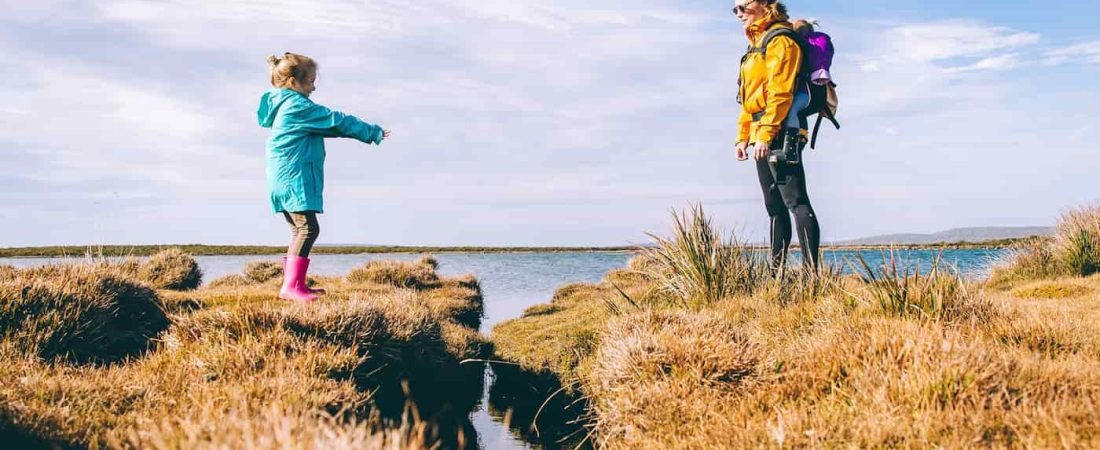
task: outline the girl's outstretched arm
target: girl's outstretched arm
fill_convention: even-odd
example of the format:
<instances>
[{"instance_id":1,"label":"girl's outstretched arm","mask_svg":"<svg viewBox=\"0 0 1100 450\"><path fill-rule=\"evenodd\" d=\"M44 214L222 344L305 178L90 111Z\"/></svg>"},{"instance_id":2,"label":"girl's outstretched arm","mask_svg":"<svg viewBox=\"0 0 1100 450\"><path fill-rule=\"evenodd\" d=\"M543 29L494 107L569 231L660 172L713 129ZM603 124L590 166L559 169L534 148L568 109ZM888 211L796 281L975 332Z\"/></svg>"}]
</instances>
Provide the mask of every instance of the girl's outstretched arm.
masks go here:
<instances>
[{"instance_id":1,"label":"girl's outstretched arm","mask_svg":"<svg viewBox=\"0 0 1100 450\"><path fill-rule=\"evenodd\" d=\"M293 112L293 123L306 131L323 135L327 137L342 137L353 138L369 144L380 144L385 137L384 130L379 126L362 121L354 116L342 113L312 102L305 102L300 108L296 108Z\"/></svg>"}]
</instances>

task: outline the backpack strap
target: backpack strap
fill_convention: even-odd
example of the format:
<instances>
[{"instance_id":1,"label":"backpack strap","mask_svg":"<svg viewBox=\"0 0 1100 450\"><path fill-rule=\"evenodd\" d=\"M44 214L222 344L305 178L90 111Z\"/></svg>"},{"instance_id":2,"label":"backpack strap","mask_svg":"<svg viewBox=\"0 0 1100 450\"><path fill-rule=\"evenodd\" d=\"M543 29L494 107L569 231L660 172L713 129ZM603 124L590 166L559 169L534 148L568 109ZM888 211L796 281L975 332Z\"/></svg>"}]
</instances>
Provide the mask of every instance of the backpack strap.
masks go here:
<instances>
[{"instance_id":1,"label":"backpack strap","mask_svg":"<svg viewBox=\"0 0 1100 450\"><path fill-rule=\"evenodd\" d=\"M840 125L835 117L832 113L828 111L828 108L824 108L818 115L812 134L810 146L811 149L816 149L816 142L822 121L827 118L839 131Z\"/></svg>"}]
</instances>

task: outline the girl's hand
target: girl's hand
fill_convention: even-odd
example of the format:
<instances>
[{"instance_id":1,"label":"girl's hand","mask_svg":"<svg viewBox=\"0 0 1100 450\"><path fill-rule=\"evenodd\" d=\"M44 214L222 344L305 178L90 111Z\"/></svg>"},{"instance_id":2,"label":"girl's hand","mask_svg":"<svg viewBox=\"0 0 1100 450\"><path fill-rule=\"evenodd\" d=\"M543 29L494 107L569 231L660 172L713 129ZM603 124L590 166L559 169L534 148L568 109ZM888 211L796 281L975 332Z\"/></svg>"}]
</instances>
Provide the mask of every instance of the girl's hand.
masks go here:
<instances>
[{"instance_id":1,"label":"girl's hand","mask_svg":"<svg viewBox=\"0 0 1100 450\"><path fill-rule=\"evenodd\" d=\"M384 128L383 133L383 138L389 138L390 134L391 136L391 131L389 130L385 130Z\"/></svg>"},{"instance_id":2,"label":"girl's hand","mask_svg":"<svg viewBox=\"0 0 1100 450\"><path fill-rule=\"evenodd\" d=\"M736 157L738 161L744 161L748 159L748 151L747 153L748 142L738 142L736 145Z\"/></svg>"}]
</instances>

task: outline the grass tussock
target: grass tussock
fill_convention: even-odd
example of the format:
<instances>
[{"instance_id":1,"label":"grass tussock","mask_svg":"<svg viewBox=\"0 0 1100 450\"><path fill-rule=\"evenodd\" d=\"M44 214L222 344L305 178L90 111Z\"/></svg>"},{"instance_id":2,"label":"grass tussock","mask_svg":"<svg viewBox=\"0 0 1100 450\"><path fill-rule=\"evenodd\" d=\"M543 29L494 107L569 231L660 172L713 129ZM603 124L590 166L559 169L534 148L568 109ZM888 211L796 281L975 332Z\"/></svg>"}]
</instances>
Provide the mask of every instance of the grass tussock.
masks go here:
<instances>
[{"instance_id":1,"label":"grass tussock","mask_svg":"<svg viewBox=\"0 0 1100 450\"><path fill-rule=\"evenodd\" d=\"M426 257L414 263L409 263L397 261L370 261L364 266L353 270L347 277L348 281L355 283L372 283L405 288L422 289L436 286L438 282L438 277L435 272L437 264L434 258Z\"/></svg>"},{"instance_id":2,"label":"grass tussock","mask_svg":"<svg viewBox=\"0 0 1100 450\"><path fill-rule=\"evenodd\" d=\"M766 264L760 255L738 240L734 234L724 238L722 231L716 228L701 206L696 204L689 212L673 213L673 228L671 238L650 234L657 246L643 250L652 262L649 274L656 281L655 287L677 299L685 306L692 307L704 306L735 295L751 293L759 283L770 275Z\"/></svg>"},{"instance_id":3,"label":"grass tussock","mask_svg":"<svg viewBox=\"0 0 1100 450\"><path fill-rule=\"evenodd\" d=\"M493 330L500 357L557 375L587 399L591 438L600 448L1090 448L1100 445L1100 303L1100 277L1081 278L1069 283L1085 290L1037 285L1010 292L990 292L939 263L922 272L916 262L894 257L883 268L856 261L862 276L842 276L836 269L815 273L789 269L710 301L627 301L627 297L642 298L646 292L690 292L667 289L667 277L634 277L632 270L616 271L609 279L634 281L622 293L611 283L563 286L549 304L532 307L519 319L499 325ZM694 292L715 292L717 275L683 277L699 281ZM704 222L680 220L698 228L712 228ZM715 267L707 257L697 267ZM716 254L684 249L685 254Z\"/></svg>"},{"instance_id":4,"label":"grass tussock","mask_svg":"<svg viewBox=\"0 0 1100 450\"><path fill-rule=\"evenodd\" d=\"M461 360L488 357L488 343L476 330L483 305L475 279L439 279L436 289L420 290L350 283L344 278L324 278L330 295L308 307L276 300L269 285L205 287L194 291L153 291L119 271L117 265L90 263L80 265L22 270L14 282L0 281L0 386L0 434L50 446L86 448L417 448L448 445L447 430L419 421L449 407L462 414L474 405L481 392L481 367L460 364ZM157 330L141 311L125 303L139 299L161 312ZM421 416L405 416L406 391L419 403ZM114 361L110 364L66 364L68 360Z\"/></svg>"},{"instance_id":5,"label":"grass tussock","mask_svg":"<svg viewBox=\"0 0 1100 450\"><path fill-rule=\"evenodd\" d=\"M1100 205L1093 205L1072 210L1063 215L1057 224L1052 238L1032 240L1018 246L995 269L989 281L992 286L1005 287L1032 280L1061 277L1080 277L1092 275L1100 271Z\"/></svg>"},{"instance_id":6,"label":"grass tussock","mask_svg":"<svg viewBox=\"0 0 1100 450\"><path fill-rule=\"evenodd\" d=\"M427 424L410 420L397 427L381 427L375 422L344 418L293 404L277 403L258 405L236 402L237 409L217 415L225 419L213 423L201 417L189 418L164 418L112 442L112 446L166 450L193 448L249 448L298 450L321 449L348 450L358 449L407 450L430 448L432 442L425 437L432 435Z\"/></svg>"},{"instance_id":7,"label":"grass tussock","mask_svg":"<svg viewBox=\"0 0 1100 450\"><path fill-rule=\"evenodd\" d=\"M244 271L244 277L249 281L255 283L265 283L276 279L280 279L283 275L283 266L281 263L272 261L255 261L248 264Z\"/></svg>"},{"instance_id":8,"label":"grass tussock","mask_svg":"<svg viewBox=\"0 0 1100 450\"><path fill-rule=\"evenodd\" d=\"M79 265L75 266L55 266L21 271L12 278L0 281L0 340L22 351L46 360L62 360L75 363L110 363L141 354L150 347L152 340L169 326L169 321L154 291L122 274L101 265Z\"/></svg>"},{"instance_id":9,"label":"grass tussock","mask_svg":"<svg viewBox=\"0 0 1100 450\"><path fill-rule=\"evenodd\" d=\"M236 274L230 274L216 279L208 283L207 287L212 288L238 288L253 285L255 284L250 278L244 275Z\"/></svg>"},{"instance_id":10,"label":"grass tussock","mask_svg":"<svg viewBox=\"0 0 1100 450\"><path fill-rule=\"evenodd\" d=\"M992 306L980 291L972 287L953 269L947 266L937 257L927 273L921 274L920 261L911 261L891 252L884 260L882 267L872 268L862 256L858 256L860 276L866 286L865 292L870 294L884 313L899 317L912 317L920 319L953 321L962 320L986 321L994 314Z\"/></svg>"},{"instance_id":11,"label":"grass tussock","mask_svg":"<svg viewBox=\"0 0 1100 450\"><path fill-rule=\"evenodd\" d=\"M196 260L190 255L185 253L178 249L168 249L153 255L145 263L141 264L138 274L141 279L157 289L184 290L190 290L197 289L202 283L202 273Z\"/></svg>"}]
</instances>

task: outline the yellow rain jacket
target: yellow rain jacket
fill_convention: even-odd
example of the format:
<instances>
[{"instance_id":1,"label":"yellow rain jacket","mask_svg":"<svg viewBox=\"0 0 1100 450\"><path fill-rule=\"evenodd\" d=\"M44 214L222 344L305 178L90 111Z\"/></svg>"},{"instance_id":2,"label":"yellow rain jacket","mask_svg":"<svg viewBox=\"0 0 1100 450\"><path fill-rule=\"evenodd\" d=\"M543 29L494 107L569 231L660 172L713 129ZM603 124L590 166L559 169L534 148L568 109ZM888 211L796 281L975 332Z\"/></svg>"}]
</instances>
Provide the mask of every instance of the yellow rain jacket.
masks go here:
<instances>
[{"instance_id":1,"label":"yellow rain jacket","mask_svg":"<svg viewBox=\"0 0 1100 450\"><path fill-rule=\"evenodd\" d=\"M771 40L765 54L752 53L747 56L740 68L740 88L739 97L742 109L739 119L739 129L737 142L755 143L760 142L771 143L779 133L793 103L794 84L801 67L801 49L792 39L780 37ZM770 15L759 20L746 29L746 34L753 47L759 47L767 32L776 27L792 28L791 22L781 21ZM759 120L754 123L752 115L763 113Z\"/></svg>"}]
</instances>

